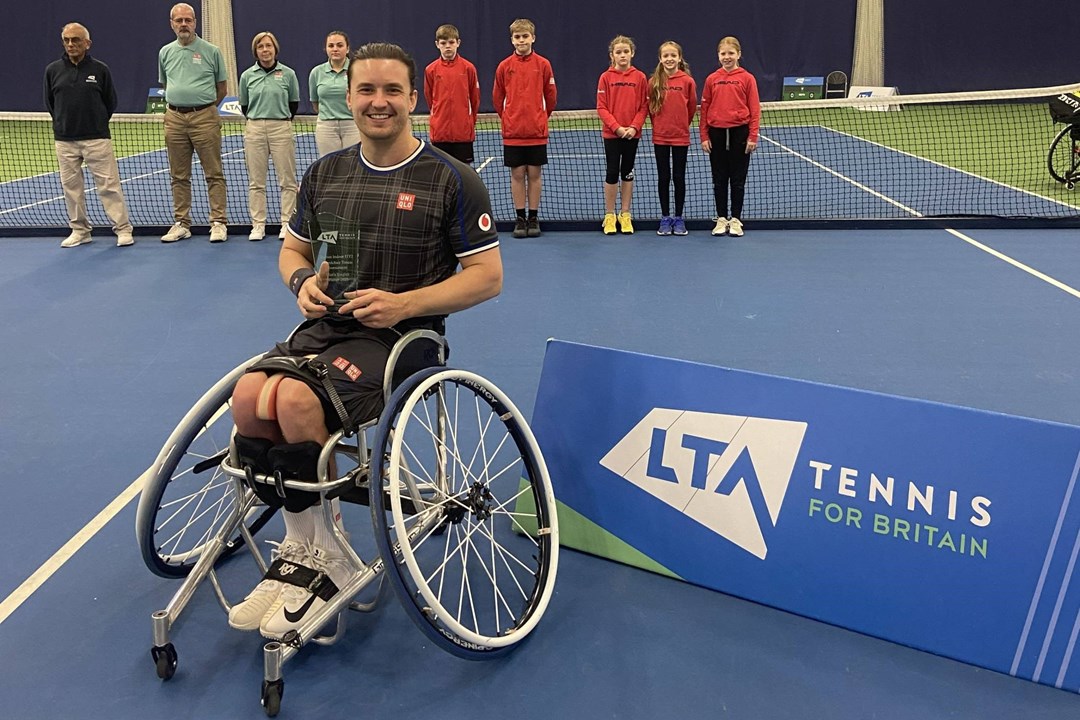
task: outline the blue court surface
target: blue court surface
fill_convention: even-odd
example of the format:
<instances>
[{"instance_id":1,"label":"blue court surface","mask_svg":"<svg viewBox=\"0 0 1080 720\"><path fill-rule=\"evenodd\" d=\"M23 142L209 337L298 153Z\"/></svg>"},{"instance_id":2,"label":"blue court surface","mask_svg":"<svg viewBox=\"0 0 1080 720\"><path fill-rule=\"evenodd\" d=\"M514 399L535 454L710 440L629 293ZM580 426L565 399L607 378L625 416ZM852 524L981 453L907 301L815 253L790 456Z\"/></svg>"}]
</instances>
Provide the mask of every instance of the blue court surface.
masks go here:
<instances>
[{"instance_id":1,"label":"blue court surface","mask_svg":"<svg viewBox=\"0 0 1080 720\"><path fill-rule=\"evenodd\" d=\"M178 420L204 390L237 364L284 336L298 320L293 298L276 277L277 242L209 244L204 236L171 245L141 236L133 248L117 249L107 234L88 246L61 251L58 237L0 240L0 300L6 308L5 380L0 385L0 456L5 478L0 514L0 709L3 718L260 718L262 638L230 630L208 586L201 587L171 635L180 656L176 677L164 684L154 673L150 614L163 607L177 586L145 569L134 539L134 484ZM531 416L547 338L557 338L1080 425L1080 258L1075 231L755 231L751 225L744 239L560 233L502 244L507 279L500 298L450 318L451 362L492 379ZM309 646L286 666L282 718L617 718L1048 719L1080 716L1080 696L885 642L566 549L548 613L528 641L503 659L472 664L435 648L415 629L391 595L374 615L353 615L347 637L331 648ZM239 556L221 569L227 592L241 596L256 580L254 567ZM345 520L355 539L367 535L368 511L350 506ZM882 593L893 590L884 572Z\"/></svg>"},{"instance_id":2,"label":"blue court surface","mask_svg":"<svg viewBox=\"0 0 1080 720\"><path fill-rule=\"evenodd\" d=\"M810 219L898 219L951 216L1075 217L1080 203L1065 196L1047 172L1041 191L1025 190L822 126L777 126L763 128L760 147L754 154L747 183L746 220L796 221ZM604 149L598 130L553 130L543 177L545 202L540 212L545 220L599 221L603 213ZM171 225L168 161L164 149L122 158L119 162L122 185L135 227ZM0 228L39 225L46 216L54 226L67 223L58 172L33 177L0 183ZM490 190L496 220L511 221L515 214L498 131L478 131L474 166ZM225 135L222 150L227 183L229 218L234 225L251 223L247 205L247 176L241 135ZM715 217L708 160L698 144L696 127L688 154L686 218L707 219ZM659 218L660 208L655 189L657 173L650 130L644 132L637 155L634 212L638 218ZM196 225L207 223L208 207L201 167L196 161L193 171L192 217ZM297 172L300 177L316 156L313 133L297 133ZM281 214L276 181L272 176L268 185L269 220L273 224ZM91 202L88 209L94 224L109 225L99 203ZM88 171L84 171L87 189L94 187ZM147 133L160 132L148 124Z\"/></svg>"}]
</instances>

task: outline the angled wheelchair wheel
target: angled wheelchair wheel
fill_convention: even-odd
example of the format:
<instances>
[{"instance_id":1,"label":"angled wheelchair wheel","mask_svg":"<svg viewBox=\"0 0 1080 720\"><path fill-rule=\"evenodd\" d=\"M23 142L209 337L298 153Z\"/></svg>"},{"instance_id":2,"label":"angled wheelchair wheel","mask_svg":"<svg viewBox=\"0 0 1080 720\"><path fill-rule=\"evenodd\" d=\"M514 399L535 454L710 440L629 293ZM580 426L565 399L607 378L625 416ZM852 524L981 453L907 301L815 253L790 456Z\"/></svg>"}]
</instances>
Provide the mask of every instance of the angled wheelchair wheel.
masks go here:
<instances>
[{"instance_id":1,"label":"angled wheelchair wheel","mask_svg":"<svg viewBox=\"0 0 1080 720\"><path fill-rule=\"evenodd\" d=\"M371 502L375 533L388 574L411 619L439 646L468 660L494 657L511 649L534 629L549 603L557 571L558 530L554 496L542 455L525 418L499 388L474 373L449 368L429 368L413 375L396 390L381 416L372 445L372 478L382 478L384 503Z\"/></svg>"},{"instance_id":2,"label":"angled wheelchair wheel","mask_svg":"<svg viewBox=\"0 0 1080 720\"><path fill-rule=\"evenodd\" d=\"M1048 168L1052 177L1059 182L1064 183L1071 188L1074 183L1080 181L1080 126L1072 125L1066 125L1057 135L1051 145L1048 157Z\"/></svg>"},{"instance_id":3,"label":"angled wheelchair wheel","mask_svg":"<svg viewBox=\"0 0 1080 720\"><path fill-rule=\"evenodd\" d=\"M229 451L233 424L231 409L231 397L236 381L256 357L234 369L204 394L179 423L146 473L137 511L136 534L144 561L150 570L159 576L176 578L186 576L198 560L208 542L232 516L237 504L236 491L232 481L221 471L220 464ZM256 505L244 520L252 533L257 532L273 515L274 509ZM227 556L244 544L238 533L228 544L222 556Z\"/></svg>"}]
</instances>

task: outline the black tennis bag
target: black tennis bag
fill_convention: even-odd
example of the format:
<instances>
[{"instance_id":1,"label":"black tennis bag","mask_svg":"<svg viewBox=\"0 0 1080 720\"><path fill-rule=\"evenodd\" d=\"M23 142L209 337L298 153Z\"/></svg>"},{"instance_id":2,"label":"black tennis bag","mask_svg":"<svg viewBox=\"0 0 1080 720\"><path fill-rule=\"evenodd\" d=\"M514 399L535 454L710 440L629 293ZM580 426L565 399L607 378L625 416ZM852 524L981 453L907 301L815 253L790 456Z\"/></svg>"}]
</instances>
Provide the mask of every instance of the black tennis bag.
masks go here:
<instances>
[{"instance_id":1,"label":"black tennis bag","mask_svg":"<svg viewBox=\"0 0 1080 720\"><path fill-rule=\"evenodd\" d=\"M1050 99L1049 104L1049 110L1054 122L1080 125L1080 91L1076 91L1069 93L1063 93Z\"/></svg>"}]
</instances>

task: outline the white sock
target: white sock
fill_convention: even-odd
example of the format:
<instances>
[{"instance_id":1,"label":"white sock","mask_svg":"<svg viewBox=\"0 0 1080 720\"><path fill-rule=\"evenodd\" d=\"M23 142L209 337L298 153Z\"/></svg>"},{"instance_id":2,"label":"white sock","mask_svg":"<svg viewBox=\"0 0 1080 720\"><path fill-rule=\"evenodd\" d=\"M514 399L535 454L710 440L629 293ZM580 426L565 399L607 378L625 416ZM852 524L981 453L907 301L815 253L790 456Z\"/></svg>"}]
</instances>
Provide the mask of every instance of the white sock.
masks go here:
<instances>
[{"instance_id":1,"label":"white sock","mask_svg":"<svg viewBox=\"0 0 1080 720\"><path fill-rule=\"evenodd\" d=\"M325 522L321 506L311 508L314 518L314 543L318 546L338 553L338 546L333 529ZM331 512L336 526L344 532L341 516L339 499L334 498L331 502Z\"/></svg>"},{"instance_id":2,"label":"white sock","mask_svg":"<svg viewBox=\"0 0 1080 720\"><path fill-rule=\"evenodd\" d=\"M283 516L286 528L286 539L301 542L314 540L315 536L315 524L313 511L317 508L309 508L298 513L295 513L283 510L282 514Z\"/></svg>"}]
</instances>

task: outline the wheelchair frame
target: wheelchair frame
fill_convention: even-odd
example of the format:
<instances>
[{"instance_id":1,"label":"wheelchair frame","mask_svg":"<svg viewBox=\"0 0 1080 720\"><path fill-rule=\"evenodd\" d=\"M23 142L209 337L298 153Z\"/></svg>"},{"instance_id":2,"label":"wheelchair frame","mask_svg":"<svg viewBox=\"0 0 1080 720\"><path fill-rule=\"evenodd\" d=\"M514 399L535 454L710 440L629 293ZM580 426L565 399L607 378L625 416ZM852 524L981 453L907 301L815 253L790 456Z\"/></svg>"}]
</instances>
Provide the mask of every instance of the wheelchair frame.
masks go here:
<instances>
[{"instance_id":1,"label":"wheelchair frame","mask_svg":"<svg viewBox=\"0 0 1080 720\"><path fill-rule=\"evenodd\" d=\"M278 714L284 689L282 666L307 643L332 644L344 636L347 610L370 612L382 598L386 574L412 621L439 646L466 659L491 658L511 650L535 628L551 599L558 563L558 525L551 485L541 452L523 416L498 387L476 374L445 367L445 337L426 329L406 333L391 350L383 379L384 411L350 436L338 429L323 446L318 463L318 483L255 475L254 481L319 494L323 516L354 572L339 592L295 630L265 644L261 703L269 717ZM145 475L135 528L145 563L156 575L185 578L164 609L153 613L153 658L158 677L166 681L174 675L179 659L169 634L200 585L207 579L226 614L231 606L217 577L219 562L246 544L263 574L268 566L253 537L275 512L261 503L245 482L245 471L238 466L230 421L227 446L210 453L192 450L192 444L211 439L213 425L226 417L234 385L259 355L238 366L207 391L179 423ZM331 497L344 492L343 499L369 504L379 556L367 564L332 520ZM438 344L438 364L415 373L392 389L394 369L406 347L419 340ZM166 499L174 487L212 470L210 478L189 495ZM492 588L492 608L476 601L472 586ZM375 598L363 604L353 598L378 579ZM189 528L195 527L193 545L179 549ZM337 616L332 635L319 633ZM485 543L491 547L486 557L476 547ZM515 547L522 546L529 556L519 558ZM474 436L478 447L466 451ZM170 525L179 518L179 531Z\"/></svg>"},{"instance_id":2,"label":"wheelchair frame","mask_svg":"<svg viewBox=\"0 0 1080 720\"><path fill-rule=\"evenodd\" d=\"M1047 163L1050 174L1055 180L1066 185L1067 189L1073 190L1077 182L1080 182L1080 124L1074 123L1067 123L1057 134L1051 144L1047 158Z\"/></svg>"}]
</instances>

